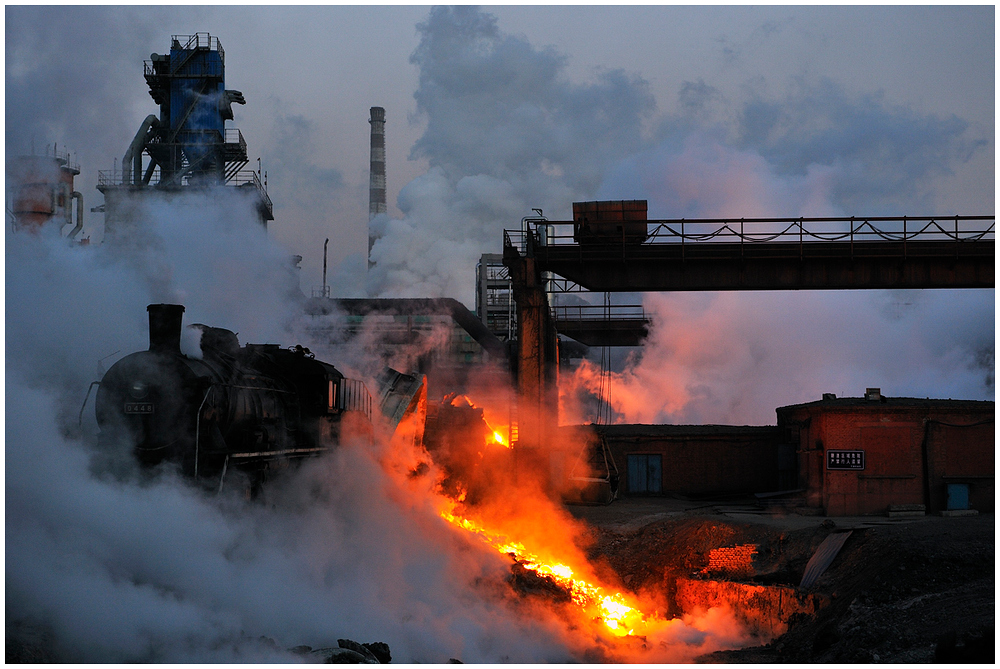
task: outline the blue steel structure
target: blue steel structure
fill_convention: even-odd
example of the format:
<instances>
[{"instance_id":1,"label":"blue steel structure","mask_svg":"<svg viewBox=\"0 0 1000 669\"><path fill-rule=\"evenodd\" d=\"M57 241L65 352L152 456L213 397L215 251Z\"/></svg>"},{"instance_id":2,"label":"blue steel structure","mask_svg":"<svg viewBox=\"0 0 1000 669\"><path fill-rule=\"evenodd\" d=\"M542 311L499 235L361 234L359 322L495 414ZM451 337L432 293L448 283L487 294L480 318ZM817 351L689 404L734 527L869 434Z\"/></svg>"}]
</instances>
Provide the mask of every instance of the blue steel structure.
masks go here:
<instances>
[{"instance_id":1,"label":"blue steel structure","mask_svg":"<svg viewBox=\"0 0 1000 669\"><path fill-rule=\"evenodd\" d=\"M121 191L132 192L148 189L171 192L222 185L235 186L253 195L262 223L273 220L272 205L258 172L243 169L248 163L246 140L238 129L226 127L226 122L234 118L232 104L246 104L242 92L225 88L225 52L218 38L206 33L172 36L169 54L152 54L144 64L144 74L152 98L159 106L159 116L151 115L145 119L122 159L121 171L100 172L98 187L106 197L106 205L113 208ZM106 211L112 219L114 212Z\"/></svg>"}]
</instances>

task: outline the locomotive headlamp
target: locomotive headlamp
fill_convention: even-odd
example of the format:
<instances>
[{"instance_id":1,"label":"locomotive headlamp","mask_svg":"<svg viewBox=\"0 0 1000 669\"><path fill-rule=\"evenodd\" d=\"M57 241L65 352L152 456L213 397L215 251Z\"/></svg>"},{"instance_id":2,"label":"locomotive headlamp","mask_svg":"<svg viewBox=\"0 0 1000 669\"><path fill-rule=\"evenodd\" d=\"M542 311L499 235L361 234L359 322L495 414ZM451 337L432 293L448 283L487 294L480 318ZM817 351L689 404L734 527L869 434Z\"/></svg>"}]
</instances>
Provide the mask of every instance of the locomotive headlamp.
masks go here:
<instances>
[{"instance_id":1,"label":"locomotive headlamp","mask_svg":"<svg viewBox=\"0 0 1000 669\"><path fill-rule=\"evenodd\" d=\"M149 387L144 381L138 380L133 382L129 389L129 394L136 399L144 398L148 393Z\"/></svg>"}]
</instances>

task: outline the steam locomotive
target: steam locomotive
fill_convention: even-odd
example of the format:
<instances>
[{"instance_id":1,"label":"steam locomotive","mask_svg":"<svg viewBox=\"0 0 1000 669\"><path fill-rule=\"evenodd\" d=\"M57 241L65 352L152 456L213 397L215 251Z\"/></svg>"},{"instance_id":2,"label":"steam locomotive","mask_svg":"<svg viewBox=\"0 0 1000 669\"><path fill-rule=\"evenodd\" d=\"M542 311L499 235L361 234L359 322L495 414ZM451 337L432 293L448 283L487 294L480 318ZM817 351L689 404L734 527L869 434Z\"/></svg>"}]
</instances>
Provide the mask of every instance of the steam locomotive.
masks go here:
<instances>
[{"instance_id":1,"label":"steam locomotive","mask_svg":"<svg viewBox=\"0 0 1000 669\"><path fill-rule=\"evenodd\" d=\"M96 418L100 428L99 443L109 449L130 443L140 464L152 467L168 461L177 464L185 476L213 485L217 481L220 491L228 473L237 470L247 474L250 494L255 493L273 469L286 467L291 461L323 453L350 435L371 436L372 398L362 381L347 378L332 365L315 359L313 354L299 345L286 350L274 344L248 344L240 348L236 334L228 330L199 324L188 326L200 331L201 358L183 354L180 347L183 305L149 304L149 350L132 353L111 366L100 383L96 399Z\"/></svg>"}]
</instances>

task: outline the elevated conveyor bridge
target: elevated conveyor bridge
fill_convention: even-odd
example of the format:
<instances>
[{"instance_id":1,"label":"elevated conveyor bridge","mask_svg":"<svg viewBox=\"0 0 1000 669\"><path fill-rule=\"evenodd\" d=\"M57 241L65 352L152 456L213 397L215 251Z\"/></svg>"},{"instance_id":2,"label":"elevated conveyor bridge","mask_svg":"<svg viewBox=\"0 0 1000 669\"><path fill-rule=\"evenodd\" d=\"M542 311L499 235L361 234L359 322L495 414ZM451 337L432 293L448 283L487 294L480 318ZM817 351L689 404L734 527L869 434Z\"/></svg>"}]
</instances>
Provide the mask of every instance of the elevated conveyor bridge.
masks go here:
<instances>
[{"instance_id":1,"label":"elevated conveyor bridge","mask_svg":"<svg viewBox=\"0 0 1000 669\"><path fill-rule=\"evenodd\" d=\"M995 224L994 216L955 216L951 217L783 218L664 220L648 222L648 236L640 244L626 238L579 242L577 223L528 218L530 225L518 231L504 231L505 257L532 255L539 271L551 273L590 291L693 291L839 289L966 288L994 288Z\"/></svg>"},{"instance_id":2,"label":"elevated conveyor bridge","mask_svg":"<svg viewBox=\"0 0 1000 669\"><path fill-rule=\"evenodd\" d=\"M580 338L593 345L635 345L644 335L649 323L645 313L619 314L607 307L548 305L552 292L602 292L869 289L995 288L994 216L698 219L645 220L645 201L614 203L584 203L578 210L590 213L610 204L613 216L602 220L550 221L542 217L524 219L520 230L505 230L503 262L510 270L512 292L517 306L517 377L522 445L528 447L544 443L553 432L557 413L556 331Z\"/></svg>"}]
</instances>

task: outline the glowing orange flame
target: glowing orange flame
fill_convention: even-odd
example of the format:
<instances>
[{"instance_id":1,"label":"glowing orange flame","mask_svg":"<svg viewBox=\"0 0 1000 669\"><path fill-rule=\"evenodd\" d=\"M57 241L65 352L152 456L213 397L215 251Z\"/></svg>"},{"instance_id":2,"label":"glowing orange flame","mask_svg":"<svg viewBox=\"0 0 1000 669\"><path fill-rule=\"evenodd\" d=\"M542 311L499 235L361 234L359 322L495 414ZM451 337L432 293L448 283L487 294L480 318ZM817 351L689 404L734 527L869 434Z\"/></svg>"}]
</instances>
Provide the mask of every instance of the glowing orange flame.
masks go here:
<instances>
[{"instance_id":1,"label":"glowing orange flame","mask_svg":"<svg viewBox=\"0 0 1000 669\"><path fill-rule=\"evenodd\" d=\"M464 403L475 409L483 409L484 413L483 421L492 434L492 439L487 437L487 445L498 444L506 448L512 448L508 438L503 435L505 431L509 433L510 429L509 426L503 426L497 427L491 424L485 417L485 409L476 405L467 395L456 395L450 402L451 406L459 407Z\"/></svg>"},{"instance_id":2,"label":"glowing orange flame","mask_svg":"<svg viewBox=\"0 0 1000 669\"><path fill-rule=\"evenodd\" d=\"M544 562L518 542L513 542L504 537L490 531L474 521L446 510L442 510L440 516L456 526L476 534L500 552L511 556L520 563L523 568L550 579L569 592L572 602L585 611L588 615L601 622L611 634L618 637L631 636L644 631L649 617L641 612L625 595L619 592L608 594L604 588L574 576L574 570L566 564Z\"/></svg>"}]
</instances>

